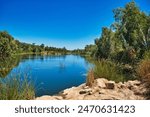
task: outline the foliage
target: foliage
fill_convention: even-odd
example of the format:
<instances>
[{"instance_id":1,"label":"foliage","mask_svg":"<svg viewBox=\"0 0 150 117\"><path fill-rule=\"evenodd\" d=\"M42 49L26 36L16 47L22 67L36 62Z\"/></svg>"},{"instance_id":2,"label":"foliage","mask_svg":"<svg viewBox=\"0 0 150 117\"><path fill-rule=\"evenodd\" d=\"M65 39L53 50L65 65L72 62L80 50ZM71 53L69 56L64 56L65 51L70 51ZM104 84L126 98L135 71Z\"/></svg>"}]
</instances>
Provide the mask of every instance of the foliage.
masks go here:
<instances>
[{"instance_id":1,"label":"foliage","mask_svg":"<svg viewBox=\"0 0 150 117\"><path fill-rule=\"evenodd\" d=\"M7 32L3 31L5 32L0 32L0 57L9 56L13 53L15 53L17 49L17 45L16 45L14 40L12 36L10 36Z\"/></svg>"},{"instance_id":2,"label":"foliage","mask_svg":"<svg viewBox=\"0 0 150 117\"><path fill-rule=\"evenodd\" d=\"M150 59L144 59L146 60L142 60L139 64L137 68L137 73L139 77L139 78L143 83L146 89L146 90L144 94L147 99L150 99Z\"/></svg>"},{"instance_id":3,"label":"foliage","mask_svg":"<svg viewBox=\"0 0 150 117\"><path fill-rule=\"evenodd\" d=\"M105 59L99 61L95 61L94 74L95 78L105 78L109 80L112 80L117 82L122 81L124 81L124 77L122 73L118 68L118 67L115 63L108 60L103 60Z\"/></svg>"},{"instance_id":4,"label":"foliage","mask_svg":"<svg viewBox=\"0 0 150 117\"><path fill-rule=\"evenodd\" d=\"M77 55L85 55L85 50L81 49L74 49L76 50L72 50L71 53Z\"/></svg>"},{"instance_id":5,"label":"foliage","mask_svg":"<svg viewBox=\"0 0 150 117\"><path fill-rule=\"evenodd\" d=\"M150 50L146 50L148 51L145 51L144 55L144 59L150 59Z\"/></svg>"},{"instance_id":6,"label":"foliage","mask_svg":"<svg viewBox=\"0 0 150 117\"><path fill-rule=\"evenodd\" d=\"M19 41L14 39L8 32L4 31L0 31L0 58L8 57L14 54L23 53L40 53L44 52L48 54L54 53L58 53L65 54L69 51L65 48L66 47L62 48L50 47L46 46L46 48L44 44L39 45L35 45L35 43L31 44L19 42Z\"/></svg>"},{"instance_id":7,"label":"foliage","mask_svg":"<svg viewBox=\"0 0 150 117\"><path fill-rule=\"evenodd\" d=\"M143 57L143 53L147 50L150 49L150 16L149 16L145 13L141 11L134 1L132 1L127 4L126 4L124 8L118 8L114 10L113 10L115 21L111 26L109 29L109 27L105 27L102 29L102 33L100 37L95 40L95 44L97 49L95 49L95 54L91 56L98 58L96 59L111 59L127 64L131 64L135 63L137 59L139 59Z\"/></svg>"},{"instance_id":8,"label":"foliage","mask_svg":"<svg viewBox=\"0 0 150 117\"><path fill-rule=\"evenodd\" d=\"M138 66L137 71L139 78L144 81L148 81L150 85L150 59L145 59L147 60L142 60Z\"/></svg>"},{"instance_id":9,"label":"foliage","mask_svg":"<svg viewBox=\"0 0 150 117\"><path fill-rule=\"evenodd\" d=\"M21 76L17 75L19 76L13 76L8 78L4 80L4 79L0 81L0 100L25 100L34 99L35 95L35 91L34 86L28 79L27 81L27 77L21 78Z\"/></svg>"}]
</instances>

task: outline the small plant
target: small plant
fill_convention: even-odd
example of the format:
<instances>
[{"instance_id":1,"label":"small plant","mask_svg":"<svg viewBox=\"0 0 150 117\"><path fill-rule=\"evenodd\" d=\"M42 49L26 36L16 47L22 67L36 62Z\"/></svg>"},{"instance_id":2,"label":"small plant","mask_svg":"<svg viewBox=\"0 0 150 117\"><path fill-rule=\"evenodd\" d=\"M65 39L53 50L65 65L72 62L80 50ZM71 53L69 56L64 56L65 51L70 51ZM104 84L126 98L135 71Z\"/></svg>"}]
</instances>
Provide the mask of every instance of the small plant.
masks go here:
<instances>
[{"instance_id":1,"label":"small plant","mask_svg":"<svg viewBox=\"0 0 150 117\"><path fill-rule=\"evenodd\" d=\"M89 71L87 77L86 84L87 86L92 87L93 83L94 83L94 79L95 79L94 77L94 73L92 69L90 70Z\"/></svg>"},{"instance_id":2,"label":"small plant","mask_svg":"<svg viewBox=\"0 0 150 117\"><path fill-rule=\"evenodd\" d=\"M20 77L22 76L17 75L19 76L15 76L4 79L0 81L0 100L27 100L34 99L35 95L35 91L34 86L27 78L28 77L22 78Z\"/></svg>"}]
</instances>

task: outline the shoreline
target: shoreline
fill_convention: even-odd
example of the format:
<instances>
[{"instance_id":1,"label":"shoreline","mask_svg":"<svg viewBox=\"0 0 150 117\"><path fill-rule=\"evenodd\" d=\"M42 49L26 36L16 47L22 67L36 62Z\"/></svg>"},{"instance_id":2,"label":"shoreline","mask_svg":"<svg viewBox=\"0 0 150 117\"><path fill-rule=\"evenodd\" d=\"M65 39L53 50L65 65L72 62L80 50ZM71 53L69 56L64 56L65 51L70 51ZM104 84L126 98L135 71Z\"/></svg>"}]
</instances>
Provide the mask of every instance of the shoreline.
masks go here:
<instances>
[{"instance_id":1,"label":"shoreline","mask_svg":"<svg viewBox=\"0 0 150 117\"><path fill-rule=\"evenodd\" d=\"M130 81L122 83L123 82L116 83L113 81L108 81L107 79L101 78L97 78L99 79L95 79L95 80L92 87L86 86L86 84L84 83L76 87L72 87L64 90L57 95L49 96L51 95L44 95L40 97L36 97L35 100L143 100L147 98L144 95L144 93L146 90L141 82L141 81L136 80L132 81Z\"/></svg>"}]
</instances>

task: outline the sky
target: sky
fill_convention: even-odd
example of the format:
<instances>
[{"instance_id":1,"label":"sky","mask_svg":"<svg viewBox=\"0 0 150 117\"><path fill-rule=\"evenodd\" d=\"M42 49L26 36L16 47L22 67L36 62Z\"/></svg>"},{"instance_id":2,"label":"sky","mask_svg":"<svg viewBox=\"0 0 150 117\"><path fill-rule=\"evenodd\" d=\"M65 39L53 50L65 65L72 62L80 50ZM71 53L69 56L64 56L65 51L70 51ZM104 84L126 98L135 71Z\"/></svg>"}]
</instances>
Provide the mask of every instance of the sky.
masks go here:
<instances>
[{"instance_id":1,"label":"sky","mask_svg":"<svg viewBox=\"0 0 150 117\"><path fill-rule=\"evenodd\" d=\"M112 10L119 7L122 7L131 0L0 0L0 31L4 30L9 32L14 38L22 42L31 43L42 44L42 43L48 46L59 47L65 47L68 49L75 49L80 48L80 49L84 48L86 44L93 44L95 38L100 37L102 27L109 27L114 21L113 14ZM145 12L150 13L150 0L135 0L140 9Z\"/></svg>"}]
</instances>

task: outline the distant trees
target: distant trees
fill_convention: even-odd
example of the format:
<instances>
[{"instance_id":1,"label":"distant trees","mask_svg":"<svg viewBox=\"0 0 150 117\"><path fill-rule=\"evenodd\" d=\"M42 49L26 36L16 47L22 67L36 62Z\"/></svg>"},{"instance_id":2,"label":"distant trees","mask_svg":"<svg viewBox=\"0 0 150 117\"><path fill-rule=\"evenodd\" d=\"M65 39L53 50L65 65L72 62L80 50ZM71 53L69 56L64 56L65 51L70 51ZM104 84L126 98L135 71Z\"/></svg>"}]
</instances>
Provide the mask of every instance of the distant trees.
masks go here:
<instances>
[{"instance_id":1,"label":"distant trees","mask_svg":"<svg viewBox=\"0 0 150 117\"><path fill-rule=\"evenodd\" d=\"M39 53L43 52L52 53L61 53L66 54L68 51L65 47L63 48L50 47L46 46L46 48L44 44L39 45L35 45L35 43L31 44L19 42L19 41L14 39L8 32L4 31L0 31L0 58L7 57L8 57L14 54L23 53Z\"/></svg>"}]
</instances>

